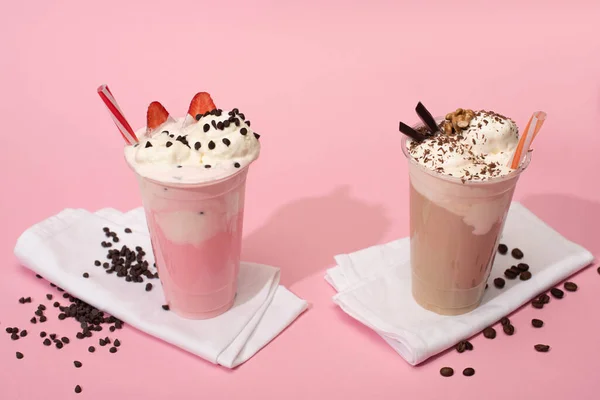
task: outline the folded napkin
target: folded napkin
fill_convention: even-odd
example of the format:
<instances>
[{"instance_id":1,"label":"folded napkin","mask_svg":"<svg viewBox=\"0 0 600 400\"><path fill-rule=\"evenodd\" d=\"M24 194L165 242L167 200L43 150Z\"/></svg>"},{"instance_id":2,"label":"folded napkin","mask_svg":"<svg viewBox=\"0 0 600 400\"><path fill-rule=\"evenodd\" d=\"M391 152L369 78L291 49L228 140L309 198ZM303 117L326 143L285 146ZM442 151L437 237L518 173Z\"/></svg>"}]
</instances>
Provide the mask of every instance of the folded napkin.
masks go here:
<instances>
[{"instance_id":1,"label":"folded napkin","mask_svg":"<svg viewBox=\"0 0 600 400\"><path fill-rule=\"evenodd\" d=\"M106 274L103 268L94 266L94 260L103 260L106 256L107 249L101 247L100 242L106 239L102 230L105 226L116 232L124 232L125 227L132 228L132 233L119 233L120 243L131 247L140 246L147 250L146 258L151 266L154 262L143 209L136 209L124 214L116 210L106 209L93 213L85 210L66 209L59 214L37 224L25 231L18 240L14 252L22 264L78 298L147 333L199 356L213 363L232 368L246 361L279 334L307 308L307 303L279 285L279 268L251 263L242 263L240 267L237 296L233 307L227 312L215 318L204 320L188 320L161 309L165 301L159 280L152 280L154 287L150 292L145 292L145 285L128 282L114 274ZM81 277L84 271L91 276L87 279Z\"/></svg>"},{"instance_id":2,"label":"folded napkin","mask_svg":"<svg viewBox=\"0 0 600 400\"><path fill-rule=\"evenodd\" d=\"M519 247L525 255L522 261L528 263L533 276L528 281L508 280L504 289L498 289L490 284L479 307L469 313L457 316L442 316L424 309L413 300L411 292L410 247L409 237L349 254L335 256L337 266L327 271L325 278L338 292L332 299L347 314L374 330L411 365L417 365L432 356L479 332L513 311L538 294L546 290L592 262L593 258L591 253L577 244L570 242L548 226L519 203L512 203L502 236L502 242L510 248ZM490 277L490 282L496 277L502 277L504 271L516 262L510 255L497 255Z\"/></svg>"}]
</instances>

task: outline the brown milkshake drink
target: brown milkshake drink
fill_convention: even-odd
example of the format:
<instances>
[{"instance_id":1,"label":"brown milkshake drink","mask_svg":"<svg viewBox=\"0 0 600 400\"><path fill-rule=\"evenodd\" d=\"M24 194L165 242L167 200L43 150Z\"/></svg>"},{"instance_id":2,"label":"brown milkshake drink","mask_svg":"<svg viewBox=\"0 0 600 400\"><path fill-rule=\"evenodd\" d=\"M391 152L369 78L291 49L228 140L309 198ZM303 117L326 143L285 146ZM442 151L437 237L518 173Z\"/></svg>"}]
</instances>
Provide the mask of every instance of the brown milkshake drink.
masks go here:
<instances>
[{"instance_id":1,"label":"brown milkshake drink","mask_svg":"<svg viewBox=\"0 0 600 400\"><path fill-rule=\"evenodd\" d=\"M469 312L479 305L489 276L500 236L518 178L529 162L529 156L525 157L516 169L511 168L510 163L519 142L518 128L512 120L494 112L459 109L445 118L415 127L413 138L405 138L402 149L408 160L410 183L410 221L412 288L413 297L422 307L440 314L455 315Z\"/></svg>"}]
</instances>

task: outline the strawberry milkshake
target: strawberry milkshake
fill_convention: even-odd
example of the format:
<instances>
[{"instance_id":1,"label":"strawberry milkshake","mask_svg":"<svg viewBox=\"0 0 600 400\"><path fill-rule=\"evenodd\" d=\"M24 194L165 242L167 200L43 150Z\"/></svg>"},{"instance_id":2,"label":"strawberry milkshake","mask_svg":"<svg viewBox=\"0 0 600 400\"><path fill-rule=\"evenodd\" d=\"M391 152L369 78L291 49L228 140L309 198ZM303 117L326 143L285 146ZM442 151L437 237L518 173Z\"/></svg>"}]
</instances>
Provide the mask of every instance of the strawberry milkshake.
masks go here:
<instances>
[{"instance_id":1,"label":"strawberry milkshake","mask_svg":"<svg viewBox=\"0 0 600 400\"><path fill-rule=\"evenodd\" d=\"M234 303L240 259L246 177L250 163L258 158L260 150L259 135L252 130L244 114L236 109L225 111L217 108L208 93L200 92L193 98L186 117L173 118L159 102L152 102L148 109L146 127L135 132L140 142L125 147L125 158L137 176L145 210L158 272L169 308L184 318L199 319L210 318L226 312Z\"/></svg>"}]
</instances>

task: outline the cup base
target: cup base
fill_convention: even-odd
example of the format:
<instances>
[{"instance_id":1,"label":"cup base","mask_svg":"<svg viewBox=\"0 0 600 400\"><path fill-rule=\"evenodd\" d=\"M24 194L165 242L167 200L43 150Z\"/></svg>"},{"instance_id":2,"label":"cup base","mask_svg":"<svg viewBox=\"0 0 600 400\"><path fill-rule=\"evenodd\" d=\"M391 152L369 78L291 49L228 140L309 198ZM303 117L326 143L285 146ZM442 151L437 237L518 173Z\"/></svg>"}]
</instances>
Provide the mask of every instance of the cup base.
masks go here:
<instances>
[{"instance_id":1,"label":"cup base","mask_svg":"<svg viewBox=\"0 0 600 400\"><path fill-rule=\"evenodd\" d=\"M179 316L186 319L202 320L207 319L213 318L225 313L230 310L234 303L235 299L234 297L230 302L219 308L211 311L203 312L192 313L179 309L176 307L170 305L170 310L174 312Z\"/></svg>"},{"instance_id":2,"label":"cup base","mask_svg":"<svg viewBox=\"0 0 600 400\"><path fill-rule=\"evenodd\" d=\"M473 310L479 306L482 300L485 288L485 280L475 287L468 289L448 289L444 290L436 288L413 272L412 277L412 298L423 308L441 315L459 315L467 313Z\"/></svg>"},{"instance_id":3,"label":"cup base","mask_svg":"<svg viewBox=\"0 0 600 400\"><path fill-rule=\"evenodd\" d=\"M450 316L461 315L469 312L474 310L480 305L480 301L468 306L457 308L443 308L439 306L429 303L423 299L420 298L413 293L413 297L417 304L423 308L430 311L440 315L446 315Z\"/></svg>"}]
</instances>

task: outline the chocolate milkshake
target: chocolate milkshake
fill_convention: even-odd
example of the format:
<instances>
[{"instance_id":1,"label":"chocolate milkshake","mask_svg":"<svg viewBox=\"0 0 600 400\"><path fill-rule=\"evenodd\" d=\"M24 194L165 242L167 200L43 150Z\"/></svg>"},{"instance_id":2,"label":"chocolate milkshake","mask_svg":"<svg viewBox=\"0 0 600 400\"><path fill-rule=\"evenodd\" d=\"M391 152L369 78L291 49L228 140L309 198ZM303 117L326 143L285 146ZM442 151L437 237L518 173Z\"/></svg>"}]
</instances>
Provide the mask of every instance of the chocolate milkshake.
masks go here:
<instances>
[{"instance_id":1,"label":"chocolate milkshake","mask_svg":"<svg viewBox=\"0 0 600 400\"><path fill-rule=\"evenodd\" d=\"M512 169L508 166L519 140L518 128L514 122L508 118L493 112L459 109L442 120L436 120L436 133L422 125L415 128L420 137L404 139L403 150L409 162L410 192L410 215L412 290L414 299L423 307L439 314L454 315L468 312L479 306L491 269L499 239L519 175L528 165L530 157L526 157L518 169Z\"/></svg>"}]
</instances>

